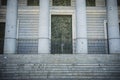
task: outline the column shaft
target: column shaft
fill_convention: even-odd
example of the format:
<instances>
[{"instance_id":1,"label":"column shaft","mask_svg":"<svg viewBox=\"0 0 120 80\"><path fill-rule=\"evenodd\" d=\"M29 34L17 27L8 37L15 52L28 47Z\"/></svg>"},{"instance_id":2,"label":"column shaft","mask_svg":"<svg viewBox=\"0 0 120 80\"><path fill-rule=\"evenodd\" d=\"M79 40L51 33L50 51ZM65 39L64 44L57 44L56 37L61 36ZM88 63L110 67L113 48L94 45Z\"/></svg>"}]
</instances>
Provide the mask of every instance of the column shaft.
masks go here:
<instances>
[{"instance_id":1,"label":"column shaft","mask_svg":"<svg viewBox=\"0 0 120 80\"><path fill-rule=\"evenodd\" d=\"M40 0L40 7L39 20L39 42L38 49L38 53L50 53L50 45L49 32L49 12L50 14L49 9L49 0Z\"/></svg>"},{"instance_id":2,"label":"column shaft","mask_svg":"<svg viewBox=\"0 0 120 80\"><path fill-rule=\"evenodd\" d=\"M77 25L75 26L77 26L76 30L77 28L76 32L77 30L76 35L76 43L77 41L76 48L76 53L88 53L87 44L87 30L86 17L86 0L76 0L76 19Z\"/></svg>"},{"instance_id":3,"label":"column shaft","mask_svg":"<svg viewBox=\"0 0 120 80\"><path fill-rule=\"evenodd\" d=\"M4 53L16 53L16 34L17 20L17 11L18 13L17 8L18 8L17 3L18 0L7 0L7 6L6 21L5 35L4 48Z\"/></svg>"},{"instance_id":4,"label":"column shaft","mask_svg":"<svg viewBox=\"0 0 120 80\"><path fill-rule=\"evenodd\" d=\"M119 32L119 24L118 13L117 0L107 0L107 11L108 25L108 32L109 46L110 53L120 53L120 45Z\"/></svg>"}]
</instances>

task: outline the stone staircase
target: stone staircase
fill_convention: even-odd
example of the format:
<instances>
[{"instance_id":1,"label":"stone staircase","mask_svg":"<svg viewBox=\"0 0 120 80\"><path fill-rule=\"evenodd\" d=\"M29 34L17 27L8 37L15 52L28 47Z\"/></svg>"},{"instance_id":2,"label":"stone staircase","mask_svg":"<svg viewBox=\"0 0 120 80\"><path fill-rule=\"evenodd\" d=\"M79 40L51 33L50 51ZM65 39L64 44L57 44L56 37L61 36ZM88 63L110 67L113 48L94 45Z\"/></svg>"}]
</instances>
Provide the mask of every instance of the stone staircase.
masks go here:
<instances>
[{"instance_id":1,"label":"stone staircase","mask_svg":"<svg viewBox=\"0 0 120 80\"><path fill-rule=\"evenodd\" d=\"M17 54L13 55L0 55L0 80L120 80L120 55L116 54L117 55L108 55L110 54L100 55L93 54L89 55L87 54L85 55L81 54L77 54L69 55L71 54L65 55L57 55L43 54L37 55L39 54L30 55Z\"/></svg>"}]
</instances>

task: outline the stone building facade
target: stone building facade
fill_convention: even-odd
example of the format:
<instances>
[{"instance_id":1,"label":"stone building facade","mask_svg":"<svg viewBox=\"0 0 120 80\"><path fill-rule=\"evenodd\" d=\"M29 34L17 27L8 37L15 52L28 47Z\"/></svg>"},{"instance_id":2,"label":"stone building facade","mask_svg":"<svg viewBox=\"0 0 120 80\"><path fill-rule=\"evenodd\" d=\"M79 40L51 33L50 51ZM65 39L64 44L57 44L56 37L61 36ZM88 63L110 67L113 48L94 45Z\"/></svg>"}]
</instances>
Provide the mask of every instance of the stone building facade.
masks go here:
<instances>
[{"instance_id":1,"label":"stone building facade","mask_svg":"<svg viewBox=\"0 0 120 80\"><path fill-rule=\"evenodd\" d=\"M96 80L104 80L108 79L113 80L120 80L120 68L119 70L120 65L119 60L120 62L120 36L119 17L120 11L119 13L120 0L0 0L0 47L1 45L0 52L0 78L4 80L26 80L55 79L64 78L69 80L71 79L76 80L80 79L91 80L89 79Z\"/></svg>"}]
</instances>

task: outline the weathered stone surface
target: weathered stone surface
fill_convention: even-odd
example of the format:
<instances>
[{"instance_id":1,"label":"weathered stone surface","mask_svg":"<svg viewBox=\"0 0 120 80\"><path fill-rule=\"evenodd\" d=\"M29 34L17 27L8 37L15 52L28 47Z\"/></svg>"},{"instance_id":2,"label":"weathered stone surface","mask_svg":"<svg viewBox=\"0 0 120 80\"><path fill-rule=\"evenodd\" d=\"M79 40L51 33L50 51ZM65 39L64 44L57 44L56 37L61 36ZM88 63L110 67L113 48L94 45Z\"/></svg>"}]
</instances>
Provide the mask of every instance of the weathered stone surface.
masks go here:
<instances>
[{"instance_id":1,"label":"weathered stone surface","mask_svg":"<svg viewBox=\"0 0 120 80\"><path fill-rule=\"evenodd\" d=\"M17 55L0 55L0 79L3 80L40 80L62 80L60 79L67 80L104 80L119 80L120 78L120 63L119 65L120 59L119 55L81 55L83 54L79 55L50 55L46 54L36 55L19 55L15 54Z\"/></svg>"}]
</instances>

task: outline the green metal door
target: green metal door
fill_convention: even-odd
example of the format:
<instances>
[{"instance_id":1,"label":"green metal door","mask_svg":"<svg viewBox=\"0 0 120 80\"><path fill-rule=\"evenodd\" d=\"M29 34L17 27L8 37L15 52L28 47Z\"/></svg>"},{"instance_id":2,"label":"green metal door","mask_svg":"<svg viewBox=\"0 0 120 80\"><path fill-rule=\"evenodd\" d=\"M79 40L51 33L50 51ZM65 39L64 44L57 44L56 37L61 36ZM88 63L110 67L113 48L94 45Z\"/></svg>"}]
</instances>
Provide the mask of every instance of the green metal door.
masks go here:
<instances>
[{"instance_id":1,"label":"green metal door","mask_svg":"<svg viewBox=\"0 0 120 80\"><path fill-rule=\"evenodd\" d=\"M71 54L72 52L72 15L52 15L51 18L51 53L54 54Z\"/></svg>"}]
</instances>

